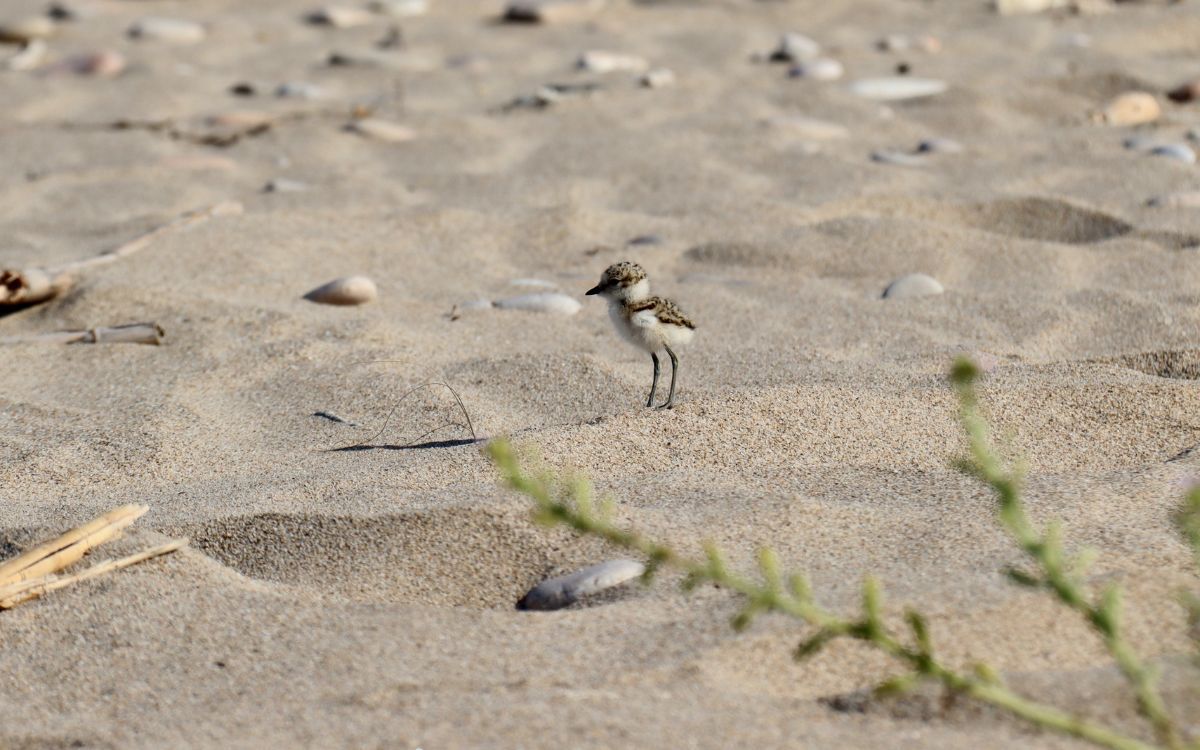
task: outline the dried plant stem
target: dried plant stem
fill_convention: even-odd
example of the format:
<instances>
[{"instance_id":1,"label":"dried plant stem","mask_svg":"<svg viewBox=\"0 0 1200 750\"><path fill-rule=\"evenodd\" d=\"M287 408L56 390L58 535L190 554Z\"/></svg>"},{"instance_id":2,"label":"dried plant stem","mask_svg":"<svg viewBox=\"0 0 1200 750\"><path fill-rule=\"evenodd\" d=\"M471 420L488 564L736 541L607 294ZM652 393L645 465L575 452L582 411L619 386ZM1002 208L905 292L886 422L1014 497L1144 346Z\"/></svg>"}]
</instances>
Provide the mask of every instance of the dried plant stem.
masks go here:
<instances>
[{"instance_id":1,"label":"dried plant stem","mask_svg":"<svg viewBox=\"0 0 1200 750\"><path fill-rule=\"evenodd\" d=\"M78 561L86 552L104 542L116 537L124 529L147 512L150 507L143 505L125 505L107 513L52 540L42 544L0 565L0 585L38 578L58 571Z\"/></svg>"},{"instance_id":2,"label":"dried plant stem","mask_svg":"<svg viewBox=\"0 0 1200 750\"><path fill-rule=\"evenodd\" d=\"M336 448L326 449L332 451L344 451L362 447L371 443L384 433L391 419L404 401L411 395L417 391L435 386L440 386L448 390L452 395L466 422L465 428L470 432L473 443L478 440L469 414L463 402L456 389L444 382L437 381L423 383L413 387L404 392L385 418L380 428L372 435L357 443ZM407 443L405 447L410 446L424 438L446 427L457 426L465 426L451 421L425 433L414 440Z\"/></svg>"},{"instance_id":3,"label":"dried plant stem","mask_svg":"<svg viewBox=\"0 0 1200 750\"><path fill-rule=\"evenodd\" d=\"M5 337L0 337L0 345L35 343L69 344L80 343L130 343L160 345L165 332L158 324L150 322L128 324L110 327L98 327L84 330L62 331L50 333Z\"/></svg>"},{"instance_id":4,"label":"dried plant stem","mask_svg":"<svg viewBox=\"0 0 1200 750\"><path fill-rule=\"evenodd\" d=\"M12 591L6 587L0 590L0 609L7 609L45 594L149 559L176 551L188 543L188 539L175 539L161 545L119 559L104 561L78 573L66 576L42 578L26 582L22 588Z\"/></svg>"}]
</instances>

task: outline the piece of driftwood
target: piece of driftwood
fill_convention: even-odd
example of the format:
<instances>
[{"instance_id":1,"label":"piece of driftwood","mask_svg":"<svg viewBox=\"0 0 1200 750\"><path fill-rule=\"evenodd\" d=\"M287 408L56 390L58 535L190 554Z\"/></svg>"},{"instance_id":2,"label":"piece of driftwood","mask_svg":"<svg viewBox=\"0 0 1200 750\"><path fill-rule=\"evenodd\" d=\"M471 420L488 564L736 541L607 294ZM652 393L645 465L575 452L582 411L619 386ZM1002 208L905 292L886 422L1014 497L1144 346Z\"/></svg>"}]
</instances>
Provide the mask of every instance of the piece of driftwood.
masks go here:
<instances>
[{"instance_id":1,"label":"piece of driftwood","mask_svg":"<svg viewBox=\"0 0 1200 750\"><path fill-rule=\"evenodd\" d=\"M131 504L113 510L50 541L41 544L5 562L0 565L0 609L5 609L41 596L49 592L180 549L187 544L188 539L176 539L141 552L114 560L105 561L80 572L61 576L56 574L79 560L93 548L120 535L123 530L147 512L148 506Z\"/></svg>"},{"instance_id":2,"label":"piece of driftwood","mask_svg":"<svg viewBox=\"0 0 1200 750\"><path fill-rule=\"evenodd\" d=\"M163 235L189 227L215 217L241 214L242 206L238 201L226 201L204 209L184 213L174 220L119 246L97 256L51 268L0 269L0 306L25 305L46 301L65 292L71 287L75 274L85 269L114 262L138 252Z\"/></svg>"},{"instance_id":3,"label":"piece of driftwood","mask_svg":"<svg viewBox=\"0 0 1200 750\"><path fill-rule=\"evenodd\" d=\"M77 330L6 337L0 337L0 344L39 343L74 344L79 343L130 343L160 345L166 332L157 324L152 322L143 322L110 327L99 327L83 330Z\"/></svg>"}]
</instances>

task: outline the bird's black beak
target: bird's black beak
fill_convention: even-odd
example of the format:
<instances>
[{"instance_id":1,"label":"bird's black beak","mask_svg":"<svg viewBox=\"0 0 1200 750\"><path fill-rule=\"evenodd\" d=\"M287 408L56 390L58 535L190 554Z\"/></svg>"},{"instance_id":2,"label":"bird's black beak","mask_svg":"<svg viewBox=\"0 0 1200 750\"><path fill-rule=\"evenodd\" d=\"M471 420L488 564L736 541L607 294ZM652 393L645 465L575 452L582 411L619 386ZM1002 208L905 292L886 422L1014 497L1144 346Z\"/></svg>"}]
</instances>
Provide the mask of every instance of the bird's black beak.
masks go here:
<instances>
[{"instance_id":1,"label":"bird's black beak","mask_svg":"<svg viewBox=\"0 0 1200 750\"><path fill-rule=\"evenodd\" d=\"M587 296L599 294L604 291L605 287L601 284L594 287L585 292L585 296Z\"/></svg>"}]
</instances>

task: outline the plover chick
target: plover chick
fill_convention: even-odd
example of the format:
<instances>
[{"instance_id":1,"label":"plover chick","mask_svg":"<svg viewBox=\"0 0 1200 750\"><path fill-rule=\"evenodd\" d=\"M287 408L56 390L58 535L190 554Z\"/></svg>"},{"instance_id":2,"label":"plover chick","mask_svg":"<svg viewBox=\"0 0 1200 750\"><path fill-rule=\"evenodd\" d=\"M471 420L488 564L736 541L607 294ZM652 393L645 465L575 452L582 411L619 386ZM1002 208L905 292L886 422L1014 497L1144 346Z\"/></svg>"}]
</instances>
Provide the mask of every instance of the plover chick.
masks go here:
<instances>
[{"instance_id":1,"label":"plover chick","mask_svg":"<svg viewBox=\"0 0 1200 750\"><path fill-rule=\"evenodd\" d=\"M667 400L656 408L672 408L675 394L678 360L673 348L689 344L694 334L695 324L682 313L675 303L667 299L650 295L646 273L641 266L630 262L619 262L605 269L599 284L587 291L586 295L600 295L608 300L610 317L619 335L628 342L650 353L653 363L653 380L646 406L653 407L660 371L659 350L665 350L672 363L671 383Z\"/></svg>"}]
</instances>

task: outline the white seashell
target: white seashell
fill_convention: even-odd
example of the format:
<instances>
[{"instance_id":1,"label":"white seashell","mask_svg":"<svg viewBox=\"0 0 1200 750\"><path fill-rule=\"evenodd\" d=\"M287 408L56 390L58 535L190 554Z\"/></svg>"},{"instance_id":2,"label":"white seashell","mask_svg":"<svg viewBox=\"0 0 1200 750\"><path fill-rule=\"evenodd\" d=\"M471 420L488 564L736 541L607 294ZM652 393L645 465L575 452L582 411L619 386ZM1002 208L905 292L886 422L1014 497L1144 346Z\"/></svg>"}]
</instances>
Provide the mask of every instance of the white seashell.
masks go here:
<instances>
[{"instance_id":1,"label":"white seashell","mask_svg":"<svg viewBox=\"0 0 1200 750\"><path fill-rule=\"evenodd\" d=\"M626 72L641 72L646 70L649 66L648 62L643 58L637 56L598 50L592 50L582 54L577 62L577 68L595 73Z\"/></svg>"},{"instance_id":2,"label":"white seashell","mask_svg":"<svg viewBox=\"0 0 1200 750\"><path fill-rule=\"evenodd\" d=\"M378 295L377 287L372 280L364 276L352 276L336 279L312 290L304 295L305 299L322 304L347 306L364 304L376 300Z\"/></svg>"},{"instance_id":3,"label":"white seashell","mask_svg":"<svg viewBox=\"0 0 1200 750\"><path fill-rule=\"evenodd\" d=\"M48 49L46 43L40 39L33 39L23 45L19 51L6 60L6 65L9 70L20 72L33 70L39 66L45 59Z\"/></svg>"},{"instance_id":4,"label":"white seashell","mask_svg":"<svg viewBox=\"0 0 1200 750\"><path fill-rule=\"evenodd\" d=\"M318 9L308 14L306 20L312 24L325 25L336 28L349 28L368 25L376 20L374 14L360 8L340 6L328 6Z\"/></svg>"},{"instance_id":5,"label":"white seashell","mask_svg":"<svg viewBox=\"0 0 1200 750\"><path fill-rule=\"evenodd\" d=\"M871 153L871 159L876 162L895 165L913 167L923 167L928 163L925 157L916 154L887 150L876 150Z\"/></svg>"},{"instance_id":6,"label":"white seashell","mask_svg":"<svg viewBox=\"0 0 1200 750\"><path fill-rule=\"evenodd\" d=\"M1190 164L1196 163L1197 158L1195 153L1188 145L1181 143L1167 143L1152 148L1149 152L1151 155L1164 157Z\"/></svg>"},{"instance_id":7,"label":"white seashell","mask_svg":"<svg viewBox=\"0 0 1200 750\"><path fill-rule=\"evenodd\" d=\"M517 609L546 611L561 609L584 597L619 585L642 575L645 571L645 565L627 558L609 561L583 569L568 575L543 581L528 592L517 604Z\"/></svg>"},{"instance_id":8,"label":"white seashell","mask_svg":"<svg viewBox=\"0 0 1200 750\"><path fill-rule=\"evenodd\" d=\"M935 279L925 274L919 273L913 273L894 280L884 291L882 296L886 299L894 299L938 295L944 293L944 287Z\"/></svg>"},{"instance_id":9,"label":"white seashell","mask_svg":"<svg viewBox=\"0 0 1200 750\"><path fill-rule=\"evenodd\" d=\"M804 78L821 81L830 81L840 79L844 74L844 66L835 59L822 57L798 63L789 70L789 75L793 77Z\"/></svg>"},{"instance_id":10,"label":"white seashell","mask_svg":"<svg viewBox=\"0 0 1200 750\"><path fill-rule=\"evenodd\" d=\"M203 40L206 36L206 30L201 24L188 20L160 17L145 17L135 22L128 30L128 35L133 38L140 39L146 39L185 44L195 43Z\"/></svg>"},{"instance_id":11,"label":"white seashell","mask_svg":"<svg viewBox=\"0 0 1200 750\"><path fill-rule=\"evenodd\" d=\"M1200 191L1184 191L1151 198L1146 204L1152 207L1187 208L1200 208Z\"/></svg>"},{"instance_id":12,"label":"white seashell","mask_svg":"<svg viewBox=\"0 0 1200 750\"><path fill-rule=\"evenodd\" d=\"M817 42L806 36L796 33L786 33L781 38L778 47L771 53L769 60L773 62L790 62L794 63L817 58L820 54L821 48Z\"/></svg>"},{"instance_id":13,"label":"white seashell","mask_svg":"<svg viewBox=\"0 0 1200 750\"><path fill-rule=\"evenodd\" d=\"M1144 124L1155 121L1161 116L1161 107L1154 95L1146 92L1133 91L1124 93L1116 97L1108 103L1099 111L1093 115L1093 119L1099 122L1116 126Z\"/></svg>"},{"instance_id":14,"label":"white seashell","mask_svg":"<svg viewBox=\"0 0 1200 750\"><path fill-rule=\"evenodd\" d=\"M567 315L575 315L581 308L581 303L573 297L557 292L540 292L499 300L494 303L496 308L556 313Z\"/></svg>"},{"instance_id":15,"label":"white seashell","mask_svg":"<svg viewBox=\"0 0 1200 750\"><path fill-rule=\"evenodd\" d=\"M928 97L944 93L948 88L946 83L939 80L901 76L857 80L850 84L849 90L858 96L878 101L898 101Z\"/></svg>"},{"instance_id":16,"label":"white seashell","mask_svg":"<svg viewBox=\"0 0 1200 750\"><path fill-rule=\"evenodd\" d=\"M429 8L428 0L374 0L368 5L373 11L396 18L414 17L425 14Z\"/></svg>"},{"instance_id":17,"label":"white seashell","mask_svg":"<svg viewBox=\"0 0 1200 750\"><path fill-rule=\"evenodd\" d=\"M947 153L949 154L960 153L964 151L963 145L956 141L946 138L936 137L922 140L918 145L916 149L917 153Z\"/></svg>"},{"instance_id":18,"label":"white seashell","mask_svg":"<svg viewBox=\"0 0 1200 750\"><path fill-rule=\"evenodd\" d=\"M849 138L850 130L842 125L835 123L797 115L786 115L773 118L766 121L767 124L777 128L784 129L803 137L819 140L835 140Z\"/></svg>"},{"instance_id":19,"label":"white seashell","mask_svg":"<svg viewBox=\"0 0 1200 750\"><path fill-rule=\"evenodd\" d=\"M552 23L580 21L589 18L605 5L605 0L510 0L503 16L504 20L512 22L535 23Z\"/></svg>"},{"instance_id":20,"label":"white seashell","mask_svg":"<svg viewBox=\"0 0 1200 750\"><path fill-rule=\"evenodd\" d=\"M57 25L54 20L47 16L33 16L0 24L0 43L13 44L27 44L32 41L51 37L57 30Z\"/></svg>"},{"instance_id":21,"label":"white seashell","mask_svg":"<svg viewBox=\"0 0 1200 750\"><path fill-rule=\"evenodd\" d=\"M660 88L672 85L676 82L676 76L673 70L666 68L655 68L642 75L639 79L640 85L646 88Z\"/></svg>"},{"instance_id":22,"label":"white seashell","mask_svg":"<svg viewBox=\"0 0 1200 750\"><path fill-rule=\"evenodd\" d=\"M397 143L411 141L416 137L415 131L403 125L383 120L372 118L364 118L353 121L347 125L346 129L372 139L387 142Z\"/></svg>"}]
</instances>

